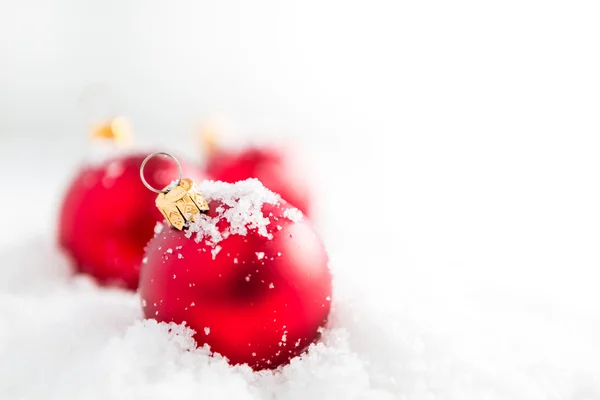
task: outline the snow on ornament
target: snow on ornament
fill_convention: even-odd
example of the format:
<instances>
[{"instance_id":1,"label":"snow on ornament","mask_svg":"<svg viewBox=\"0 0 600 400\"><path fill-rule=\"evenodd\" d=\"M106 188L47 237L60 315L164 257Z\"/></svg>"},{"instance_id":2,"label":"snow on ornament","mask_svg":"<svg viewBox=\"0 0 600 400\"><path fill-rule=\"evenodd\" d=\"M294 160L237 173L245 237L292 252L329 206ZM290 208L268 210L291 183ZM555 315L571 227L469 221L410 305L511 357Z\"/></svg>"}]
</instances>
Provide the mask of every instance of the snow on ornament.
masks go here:
<instances>
[{"instance_id":1,"label":"snow on ornament","mask_svg":"<svg viewBox=\"0 0 600 400\"><path fill-rule=\"evenodd\" d=\"M58 244L71 259L76 272L90 275L99 283L119 286L134 290L138 285L140 267L143 262L144 247L153 235L157 221L162 220L162 216L154 205L154 197L141 183L139 177L140 166L145 156L122 149L112 148L102 159L84 163L79 169L67 188L61 205L58 224ZM145 170L153 184L166 187L177 172L178 165L164 158L156 158ZM111 132L115 139L115 144L128 141L121 137L127 134L122 120L111 124L101 124L96 132L101 139L110 139ZM183 170L190 176L199 177L200 173L193 167L184 165Z\"/></svg>"},{"instance_id":2,"label":"snow on ornament","mask_svg":"<svg viewBox=\"0 0 600 400\"><path fill-rule=\"evenodd\" d=\"M199 186L178 181L178 187L201 205L205 199L208 210L198 206L195 213L186 213L181 203L174 205L185 222L181 228L170 222L172 218L164 222L164 228L147 244L139 289L145 317L164 322L185 323L196 331L195 339L200 346L207 344L212 350L224 356L233 364L248 364L255 370L272 369L285 364L294 357L299 355L318 338L329 314L332 283L326 250L307 219L301 217L301 213L265 187L256 178L234 183L204 181ZM168 206L157 199L158 207ZM175 249L171 254L167 249ZM163 193L167 198L170 192Z\"/></svg>"}]
</instances>

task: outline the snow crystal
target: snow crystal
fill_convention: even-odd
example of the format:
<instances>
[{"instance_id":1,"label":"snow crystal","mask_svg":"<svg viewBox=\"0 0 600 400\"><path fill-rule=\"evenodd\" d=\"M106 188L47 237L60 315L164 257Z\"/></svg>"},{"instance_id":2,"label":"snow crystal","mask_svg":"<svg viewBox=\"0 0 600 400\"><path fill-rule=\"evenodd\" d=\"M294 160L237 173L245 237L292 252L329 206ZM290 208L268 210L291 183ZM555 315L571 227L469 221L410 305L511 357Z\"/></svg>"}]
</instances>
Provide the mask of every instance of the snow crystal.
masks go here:
<instances>
[{"instance_id":1,"label":"snow crystal","mask_svg":"<svg viewBox=\"0 0 600 400\"><path fill-rule=\"evenodd\" d=\"M269 288L272 289L275 287L273 283L270 283Z\"/></svg>"},{"instance_id":2,"label":"snow crystal","mask_svg":"<svg viewBox=\"0 0 600 400\"><path fill-rule=\"evenodd\" d=\"M211 251L213 261L222 248L222 247L218 245L213 249Z\"/></svg>"},{"instance_id":3,"label":"snow crystal","mask_svg":"<svg viewBox=\"0 0 600 400\"><path fill-rule=\"evenodd\" d=\"M258 260L262 260L264 258L265 254L264 252L257 252L255 253L256 255Z\"/></svg>"},{"instance_id":4,"label":"snow crystal","mask_svg":"<svg viewBox=\"0 0 600 400\"><path fill-rule=\"evenodd\" d=\"M163 231L164 227L164 223L160 222L157 222L154 228L154 233L158 235L159 234Z\"/></svg>"},{"instance_id":5,"label":"snow crystal","mask_svg":"<svg viewBox=\"0 0 600 400\"><path fill-rule=\"evenodd\" d=\"M289 208L284 211L283 216L287 218L293 222L298 222L303 219L303 215L301 211L295 208Z\"/></svg>"},{"instance_id":6,"label":"snow crystal","mask_svg":"<svg viewBox=\"0 0 600 400\"><path fill-rule=\"evenodd\" d=\"M168 186L163 190L168 191L169 191L173 189L179 185L179 180L174 180L170 182Z\"/></svg>"},{"instance_id":7,"label":"snow crystal","mask_svg":"<svg viewBox=\"0 0 600 400\"><path fill-rule=\"evenodd\" d=\"M204 327L204 331L205 335L209 335L210 333L210 327Z\"/></svg>"},{"instance_id":8,"label":"snow crystal","mask_svg":"<svg viewBox=\"0 0 600 400\"><path fill-rule=\"evenodd\" d=\"M183 259L184 257L180 252L178 255L178 259Z\"/></svg>"},{"instance_id":9,"label":"snow crystal","mask_svg":"<svg viewBox=\"0 0 600 400\"><path fill-rule=\"evenodd\" d=\"M213 246L230 235L246 235L249 229L256 230L258 234L271 239L272 235L266 230L271 220L263 215L262 210L263 204L278 204L279 196L265 188L257 179L249 179L232 184L212 181L204 181L198 187L207 201L220 201L224 206L215 207L216 217L211 217L206 214L199 215L194 222L190 223L185 235L189 238L195 235L194 239L198 242L203 241ZM222 220L227 220L227 226L221 232L217 227L217 223Z\"/></svg>"},{"instance_id":10,"label":"snow crystal","mask_svg":"<svg viewBox=\"0 0 600 400\"><path fill-rule=\"evenodd\" d=\"M166 250L166 253L171 254L173 253L173 249L171 248L170 248Z\"/></svg>"}]
</instances>

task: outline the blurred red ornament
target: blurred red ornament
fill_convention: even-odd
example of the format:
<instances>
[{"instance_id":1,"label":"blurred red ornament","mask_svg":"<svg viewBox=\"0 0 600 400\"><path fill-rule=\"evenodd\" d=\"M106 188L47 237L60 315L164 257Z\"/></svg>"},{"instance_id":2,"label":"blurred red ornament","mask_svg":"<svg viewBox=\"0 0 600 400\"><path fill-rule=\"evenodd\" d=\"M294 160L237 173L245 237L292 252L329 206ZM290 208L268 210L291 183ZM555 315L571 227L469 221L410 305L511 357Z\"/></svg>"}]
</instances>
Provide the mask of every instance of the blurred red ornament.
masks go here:
<instances>
[{"instance_id":1,"label":"blurred red ornament","mask_svg":"<svg viewBox=\"0 0 600 400\"><path fill-rule=\"evenodd\" d=\"M232 185L219 182L205 182L199 187L209 203L209 211L182 231L169 227L166 222L163 229L148 243L139 288L145 316L159 321L180 323L184 322L196 331L195 338L199 345L209 344L212 350L225 356L232 364L247 363L256 370L280 366L299 354L318 338L320 329L326 322L330 308L332 283L326 251L310 225L300 212L267 190L256 180L249 180ZM270 201L257 201L266 194Z\"/></svg>"},{"instance_id":2,"label":"blurred red ornament","mask_svg":"<svg viewBox=\"0 0 600 400\"><path fill-rule=\"evenodd\" d=\"M220 118L215 117L207 121L201 129L200 136L207 160L206 167L207 173L211 179L232 183L250 178L257 178L269 189L277 193L285 200L308 216L311 210L311 190L301 164L286 148L270 146L260 147L248 147L238 151L222 149L218 143L218 138L222 135L221 131L225 122Z\"/></svg>"},{"instance_id":3,"label":"blurred red ornament","mask_svg":"<svg viewBox=\"0 0 600 400\"><path fill-rule=\"evenodd\" d=\"M115 157L97 164L90 164L82 166L68 188L63 199L59 217L58 236L59 244L73 260L76 271L93 276L100 283L120 286L135 290L138 285L140 268L145 245L152 238L157 221L162 221L163 217L155 206L155 195L144 187L140 180L139 170L144 155L129 154ZM157 158L147 165L146 174L156 187L166 187L174 179L178 177L178 166L168 159ZM183 166L186 175L198 178L199 174L194 168ZM97 137L107 138L109 128L101 126L96 133Z\"/></svg>"},{"instance_id":4,"label":"blurred red ornament","mask_svg":"<svg viewBox=\"0 0 600 400\"><path fill-rule=\"evenodd\" d=\"M232 183L250 178L257 178L268 188L278 194L285 200L300 210L306 215L309 216L311 199L309 186L302 175L299 167L283 149L266 147L262 148L252 147L238 152L229 152L222 150L216 150L208 159L206 169L211 179Z\"/></svg>"}]
</instances>

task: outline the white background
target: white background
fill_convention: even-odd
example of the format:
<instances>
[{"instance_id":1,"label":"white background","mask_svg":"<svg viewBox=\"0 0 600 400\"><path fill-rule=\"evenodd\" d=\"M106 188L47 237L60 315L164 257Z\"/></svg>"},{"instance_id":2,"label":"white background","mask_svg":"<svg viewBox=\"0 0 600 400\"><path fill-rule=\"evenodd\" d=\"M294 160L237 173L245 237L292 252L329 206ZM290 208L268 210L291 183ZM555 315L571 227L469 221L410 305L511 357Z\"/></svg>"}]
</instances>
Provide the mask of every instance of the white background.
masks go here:
<instances>
[{"instance_id":1,"label":"white background","mask_svg":"<svg viewBox=\"0 0 600 400\"><path fill-rule=\"evenodd\" d=\"M359 283L347 286L397 310L407 307L422 320L416 327L445 337L443 345L469 359L485 360L503 381L511 381L512 365L544 365L559 374L568 388L547 398L583 398L586 389L599 387L600 325L600 181L600 5L593 1L416 2L400 1L148 1L0 0L0 168L3 188L0 203L7 221L0 243L14 245L33 233L51 233L55 207L74 166L86 154L88 113L77 100L85 86L98 82L111 89L111 109L133 119L138 144L177 149L191 158L200 156L195 136L200 122L217 112L225 114L236 124L236 140L247 141L256 135L298 145L308 161L318 196L318 220L340 276ZM8 218L16 209L25 210L24 223ZM37 193L27 200L23 193Z\"/></svg>"}]
</instances>

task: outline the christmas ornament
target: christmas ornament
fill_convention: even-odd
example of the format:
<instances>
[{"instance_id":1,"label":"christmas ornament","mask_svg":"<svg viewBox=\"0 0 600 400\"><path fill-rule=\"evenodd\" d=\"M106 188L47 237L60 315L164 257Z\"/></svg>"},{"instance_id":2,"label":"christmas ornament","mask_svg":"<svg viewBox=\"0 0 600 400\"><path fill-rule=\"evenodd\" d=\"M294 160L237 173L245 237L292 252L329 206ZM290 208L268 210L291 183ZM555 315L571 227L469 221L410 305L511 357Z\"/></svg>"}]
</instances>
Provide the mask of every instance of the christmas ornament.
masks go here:
<instances>
[{"instance_id":1,"label":"christmas ornament","mask_svg":"<svg viewBox=\"0 0 600 400\"><path fill-rule=\"evenodd\" d=\"M60 246L72 259L76 271L91 275L100 283L120 286L134 290L137 288L144 246L152 236L155 225L162 217L154 205L154 196L144 188L139 179L139 169L145 155L133 154L114 156L98 163L88 164L81 167L67 189L60 209L58 231L58 241ZM165 186L170 183L170 179L177 171L177 165L163 158L156 158L146 168L147 175L155 185ZM100 137L110 139L118 136L127 143L123 120L99 125L97 133ZM195 177L200 174L192 167L183 166L188 174Z\"/></svg>"},{"instance_id":2,"label":"christmas ornament","mask_svg":"<svg viewBox=\"0 0 600 400\"><path fill-rule=\"evenodd\" d=\"M206 167L207 173L212 179L231 183L250 178L257 178L269 189L280 195L285 200L302 211L305 215L309 215L311 203L310 188L304 176L301 164L287 151L283 148L273 147L251 147L238 151L228 151L219 147L217 142L218 128L213 126L215 124L207 124L201 132L201 136L207 160Z\"/></svg>"},{"instance_id":3,"label":"christmas ornament","mask_svg":"<svg viewBox=\"0 0 600 400\"><path fill-rule=\"evenodd\" d=\"M327 255L323 245L301 212L267 189L255 178L233 184L211 181L203 181L199 187L189 180L179 179L177 184L161 191L155 203L168 220L159 226L146 248L139 287L144 316L165 322L185 323L195 330L195 339L199 345L208 344L212 350L225 356L232 364L246 363L256 370L280 366L299 354L318 338L320 329L326 322L330 308L332 284Z\"/></svg>"}]
</instances>

